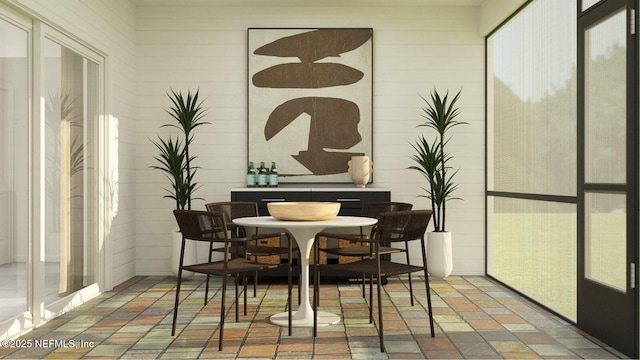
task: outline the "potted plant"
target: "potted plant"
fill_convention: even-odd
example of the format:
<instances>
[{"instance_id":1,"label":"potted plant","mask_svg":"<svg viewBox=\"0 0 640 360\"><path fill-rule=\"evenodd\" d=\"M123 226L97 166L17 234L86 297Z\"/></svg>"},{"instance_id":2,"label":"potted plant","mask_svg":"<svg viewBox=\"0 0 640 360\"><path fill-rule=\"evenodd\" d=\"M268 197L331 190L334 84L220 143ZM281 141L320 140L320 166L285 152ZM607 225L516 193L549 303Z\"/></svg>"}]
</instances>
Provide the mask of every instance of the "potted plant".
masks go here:
<instances>
[{"instance_id":1,"label":"potted plant","mask_svg":"<svg viewBox=\"0 0 640 360\"><path fill-rule=\"evenodd\" d=\"M193 196L199 185L193 180L198 168L192 164L196 156L191 155L189 146L193 140L195 127L210 123L201 121L205 114L202 105L202 101L198 102L199 90L192 94L190 90L185 98L180 92L171 90L170 98L173 106L167 111L176 122L163 125L161 127L175 127L181 131L184 141L178 135L174 140L171 136L166 140L159 136L157 141L152 141L158 150L160 155L154 157L158 164L150 167L162 171L169 180L171 185L167 190L168 194L163 197L175 200L175 209L191 209L191 203L194 198ZM179 233L175 231L173 239L172 268L173 273L177 275L178 271L179 252L182 240ZM188 246L185 250L185 263L189 264L196 261L196 252L195 243L188 241Z\"/></svg>"},{"instance_id":2,"label":"potted plant","mask_svg":"<svg viewBox=\"0 0 640 360\"><path fill-rule=\"evenodd\" d=\"M184 151L183 146L179 138L174 139L170 137L166 141L159 136L157 141L152 141L161 154L153 158L160 164L150 167L154 169L161 170L169 180L171 184L171 188L165 190L169 193L163 197L170 198L174 200L176 209L185 209L188 203L188 199L190 195L190 186L185 176L186 166Z\"/></svg>"},{"instance_id":3,"label":"potted plant","mask_svg":"<svg viewBox=\"0 0 640 360\"><path fill-rule=\"evenodd\" d=\"M420 196L430 200L433 213L432 220L435 229L427 234L427 253L430 275L437 277L446 277L452 273L452 258L451 235L445 228L446 216L446 205L448 200L459 199L452 196L458 185L452 181L458 170L451 169L449 162L453 157L444 149L451 137L448 132L452 127L467 123L455 120L460 111L455 105L461 94L461 90L450 100L448 92L442 98L434 88L428 100L421 96L426 105L423 109L426 122L417 126L431 128L437 132L437 137L430 143L422 134L413 146L416 153L410 158L417 164L408 168L420 172L427 181L428 188L421 188L427 193Z\"/></svg>"}]
</instances>

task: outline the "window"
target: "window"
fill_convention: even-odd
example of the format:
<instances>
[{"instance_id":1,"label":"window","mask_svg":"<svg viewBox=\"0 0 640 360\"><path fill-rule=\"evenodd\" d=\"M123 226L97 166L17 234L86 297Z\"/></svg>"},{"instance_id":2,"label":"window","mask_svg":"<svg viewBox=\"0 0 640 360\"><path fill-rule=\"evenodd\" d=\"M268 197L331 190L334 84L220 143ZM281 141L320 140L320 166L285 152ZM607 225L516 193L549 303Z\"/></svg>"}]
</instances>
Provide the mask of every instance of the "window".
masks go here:
<instances>
[{"instance_id":1,"label":"window","mask_svg":"<svg viewBox=\"0 0 640 360\"><path fill-rule=\"evenodd\" d=\"M576 4L570 1L537 0L533 2L487 38L487 47L488 177L487 270L488 274L570 319L576 319L577 239L577 181L576 46Z\"/></svg>"}]
</instances>

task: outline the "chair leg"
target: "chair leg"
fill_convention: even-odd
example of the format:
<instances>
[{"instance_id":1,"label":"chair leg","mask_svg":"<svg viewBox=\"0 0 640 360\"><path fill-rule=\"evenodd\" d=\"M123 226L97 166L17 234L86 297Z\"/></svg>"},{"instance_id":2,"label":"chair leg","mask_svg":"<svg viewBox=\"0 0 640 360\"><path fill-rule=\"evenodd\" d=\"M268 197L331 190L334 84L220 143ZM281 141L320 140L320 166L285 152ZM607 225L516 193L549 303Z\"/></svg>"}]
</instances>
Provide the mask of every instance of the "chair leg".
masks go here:
<instances>
[{"instance_id":1,"label":"chair leg","mask_svg":"<svg viewBox=\"0 0 640 360\"><path fill-rule=\"evenodd\" d=\"M314 292L315 306L316 308L320 306L319 305L320 296L319 291L316 297ZM319 284L321 283L320 276L322 276L318 273L317 275L318 283ZM314 276L314 280L315 282L315 278Z\"/></svg>"},{"instance_id":2,"label":"chair leg","mask_svg":"<svg viewBox=\"0 0 640 360\"><path fill-rule=\"evenodd\" d=\"M298 305L302 304L301 303L301 283L300 279L302 271L302 266L300 258L300 254L301 254L300 250L298 248L298 273L297 277L298 295Z\"/></svg>"},{"instance_id":3,"label":"chair leg","mask_svg":"<svg viewBox=\"0 0 640 360\"><path fill-rule=\"evenodd\" d=\"M413 294L412 281L411 274L408 274L408 278L410 294L410 299L411 305L413 308L414 304L414 298Z\"/></svg>"},{"instance_id":4,"label":"chair leg","mask_svg":"<svg viewBox=\"0 0 640 360\"><path fill-rule=\"evenodd\" d=\"M320 276L318 269L318 251L320 251L318 248L318 242L316 241L313 245L314 252L313 265L313 303L314 307L313 312L313 337L318 337L318 309L320 298L318 297L319 289L318 289L320 281L318 279Z\"/></svg>"},{"instance_id":5,"label":"chair leg","mask_svg":"<svg viewBox=\"0 0 640 360\"><path fill-rule=\"evenodd\" d=\"M314 251L314 275L313 273L314 279L314 285L313 308L315 312L319 306L319 300L320 298L318 288L319 290L320 279L319 266L318 261L319 263L319 251ZM318 287L316 287L316 279L317 281ZM315 250L315 245L314 247Z\"/></svg>"},{"instance_id":6,"label":"chair leg","mask_svg":"<svg viewBox=\"0 0 640 360\"><path fill-rule=\"evenodd\" d=\"M206 277L205 293L204 302L204 306L206 306L208 302L209 284L210 275L208 273Z\"/></svg>"},{"instance_id":7,"label":"chair leg","mask_svg":"<svg viewBox=\"0 0 640 360\"><path fill-rule=\"evenodd\" d=\"M414 305L414 300L412 284L411 273L409 273L408 276L409 285L410 295L411 306L413 307ZM406 264L409 265L410 263L408 248L408 242L405 242L405 246L406 252L405 250L406 258Z\"/></svg>"},{"instance_id":8,"label":"chair leg","mask_svg":"<svg viewBox=\"0 0 640 360\"><path fill-rule=\"evenodd\" d=\"M239 307L238 309L239 303L239 279L238 274L235 274L235 321L238 322L239 320Z\"/></svg>"},{"instance_id":9,"label":"chair leg","mask_svg":"<svg viewBox=\"0 0 640 360\"><path fill-rule=\"evenodd\" d=\"M245 272L243 275L243 282L244 286L243 290L244 296L244 316L248 315L247 314L247 276ZM254 286L254 290L255 292L255 288ZM254 296L255 298L255 295Z\"/></svg>"},{"instance_id":10,"label":"chair leg","mask_svg":"<svg viewBox=\"0 0 640 360\"><path fill-rule=\"evenodd\" d=\"M288 319L288 328L289 336L292 336L292 299L291 301L292 295L292 267L291 263L292 251L291 247L289 247L289 255L288 253L289 259L287 268L288 278L288 295L287 299L288 305L287 303Z\"/></svg>"},{"instance_id":11,"label":"chair leg","mask_svg":"<svg viewBox=\"0 0 640 360\"><path fill-rule=\"evenodd\" d=\"M313 314L314 312L313 333L313 337L317 337L317 316L319 309L319 278L318 280L319 276L318 265L316 261L314 264L314 285L313 283L314 288L313 299L314 309Z\"/></svg>"},{"instance_id":12,"label":"chair leg","mask_svg":"<svg viewBox=\"0 0 640 360\"><path fill-rule=\"evenodd\" d=\"M370 274L369 279L369 322L372 323L373 323L373 312L372 308L373 304L373 275Z\"/></svg>"},{"instance_id":13,"label":"chair leg","mask_svg":"<svg viewBox=\"0 0 640 360\"><path fill-rule=\"evenodd\" d=\"M383 321L382 306L382 296L381 277L379 273L378 274L376 279L377 285L377 293L378 291L377 297L378 305L379 327L380 347L381 352L385 352L384 339Z\"/></svg>"},{"instance_id":14,"label":"chair leg","mask_svg":"<svg viewBox=\"0 0 640 360\"><path fill-rule=\"evenodd\" d=\"M211 274L207 274L206 278L205 295L204 302L204 306L206 306L208 302L209 285L210 275ZM213 244L214 243L210 243L210 245L208 255L208 261L209 263L212 262Z\"/></svg>"},{"instance_id":15,"label":"chair leg","mask_svg":"<svg viewBox=\"0 0 640 360\"><path fill-rule=\"evenodd\" d=\"M425 268L425 283L427 295L428 312L429 316L430 325L431 337L435 337L434 326L433 314L432 307L430 291L430 286L428 274L427 270Z\"/></svg>"},{"instance_id":16,"label":"chair leg","mask_svg":"<svg viewBox=\"0 0 640 360\"><path fill-rule=\"evenodd\" d=\"M225 311L225 302L226 296L227 278L227 274L223 275L222 292L221 307L220 318L219 347L219 351L223 351L223 337L224 333Z\"/></svg>"},{"instance_id":17,"label":"chair leg","mask_svg":"<svg viewBox=\"0 0 640 360\"><path fill-rule=\"evenodd\" d=\"M256 292L258 280L258 271L255 271L254 276L253 293L253 297L256 297Z\"/></svg>"},{"instance_id":18,"label":"chair leg","mask_svg":"<svg viewBox=\"0 0 640 360\"><path fill-rule=\"evenodd\" d=\"M174 308L173 320L172 329L171 335L174 336L175 335L177 316L178 312L179 296L181 284L182 274L182 269L180 269L178 275L177 285L176 290L176 294Z\"/></svg>"}]
</instances>

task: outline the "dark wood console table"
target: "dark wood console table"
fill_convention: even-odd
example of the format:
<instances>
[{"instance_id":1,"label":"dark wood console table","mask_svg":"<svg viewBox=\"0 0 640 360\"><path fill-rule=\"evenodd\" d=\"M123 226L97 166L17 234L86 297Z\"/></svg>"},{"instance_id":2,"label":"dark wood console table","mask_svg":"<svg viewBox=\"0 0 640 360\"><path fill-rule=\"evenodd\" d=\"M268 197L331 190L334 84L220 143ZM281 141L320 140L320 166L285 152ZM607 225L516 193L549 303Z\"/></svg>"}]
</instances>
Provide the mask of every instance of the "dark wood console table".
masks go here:
<instances>
[{"instance_id":1,"label":"dark wood console table","mask_svg":"<svg viewBox=\"0 0 640 360\"><path fill-rule=\"evenodd\" d=\"M368 202L391 201L390 189L384 188L322 187L287 187L283 186L275 188L237 188L231 189L231 201L243 201L256 202L258 205L259 215L264 216L269 215L267 209L267 203L271 202L294 201L312 201L335 202L341 203L341 209L338 215L352 216L356 216L360 214L361 206L363 202Z\"/></svg>"}]
</instances>

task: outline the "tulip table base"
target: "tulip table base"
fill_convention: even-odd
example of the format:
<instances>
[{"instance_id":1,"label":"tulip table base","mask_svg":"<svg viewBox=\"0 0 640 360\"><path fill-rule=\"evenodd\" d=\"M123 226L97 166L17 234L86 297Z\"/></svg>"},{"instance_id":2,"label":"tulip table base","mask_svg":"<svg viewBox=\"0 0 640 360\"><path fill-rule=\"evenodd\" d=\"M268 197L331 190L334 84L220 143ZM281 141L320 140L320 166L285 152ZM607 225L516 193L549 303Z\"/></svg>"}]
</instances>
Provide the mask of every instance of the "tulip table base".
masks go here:
<instances>
[{"instance_id":1,"label":"tulip table base","mask_svg":"<svg viewBox=\"0 0 640 360\"><path fill-rule=\"evenodd\" d=\"M339 323L341 318L337 315L329 312L319 311L318 314L318 326L326 326ZM313 312L310 319L302 318L296 318L297 312L294 314L292 314L292 327L313 327ZM283 327L288 326L288 312L283 312L271 316L270 319L271 323L278 325Z\"/></svg>"},{"instance_id":2,"label":"tulip table base","mask_svg":"<svg viewBox=\"0 0 640 360\"><path fill-rule=\"evenodd\" d=\"M314 312L310 304L309 293L309 256L314 243L316 234L326 229L335 228L356 227L374 225L378 220L374 218L345 216L338 216L330 220L318 221L281 221L271 217L260 216L254 217L237 218L233 220L234 223L243 226L263 228L283 228L290 232L299 247L300 253L307 256L301 256L301 273L299 278L301 291L301 303L297 312L292 315L292 326L297 327L313 327L313 320ZM340 317L334 314L320 311L318 314L318 326L326 326L340 322ZM288 312L275 314L271 318L271 322L277 325L284 326L288 326Z\"/></svg>"},{"instance_id":3,"label":"tulip table base","mask_svg":"<svg viewBox=\"0 0 640 360\"><path fill-rule=\"evenodd\" d=\"M308 291L302 291L302 289L309 289L309 259L302 257L301 262L301 274L298 280L301 282L301 303L298 309L292 316L292 327L313 327L314 317L314 311L310 305L309 295ZM315 234L322 230L312 227L302 231L291 231L292 235L297 239L303 239L303 236L312 236L310 240L305 242L305 246L300 245L302 241L296 240L300 248L302 254L310 252L315 238ZM337 315L332 313L319 311L318 314L318 326L325 326L338 323L341 318ZM270 319L273 324L283 326L288 326L288 312L284 312L272 316Z\"/></svg>"}]
</instances>

